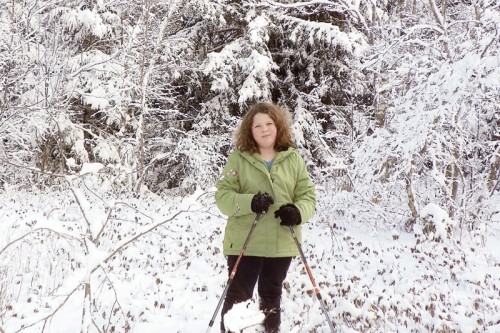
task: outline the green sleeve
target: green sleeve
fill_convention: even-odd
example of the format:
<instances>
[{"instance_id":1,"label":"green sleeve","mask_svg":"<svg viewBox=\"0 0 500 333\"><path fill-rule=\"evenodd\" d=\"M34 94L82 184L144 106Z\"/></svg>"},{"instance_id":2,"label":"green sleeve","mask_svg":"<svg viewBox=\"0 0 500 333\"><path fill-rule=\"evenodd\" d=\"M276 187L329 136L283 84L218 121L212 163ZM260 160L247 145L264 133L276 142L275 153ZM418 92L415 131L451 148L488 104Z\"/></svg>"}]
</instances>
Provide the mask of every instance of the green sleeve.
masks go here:
<instances>
[{"instance_id":1,"label":"green sleeve","mask_svg":"<svg viewBox=\"0 0 500 333\"><path fill-rule=\"evenodd\" d=\"M241 189L239 176L238 164L239 158L236 152L230 155L216 185L217 190L215 196L216 205L223 214L229 217L234 216L240 216L252 213L251 208L251 202L254 194L244 194L240 193Z\"/></svg>"},{"instance_id":2,"label":"green sleeve","mask_svg":"<svg viewBox=\"0 0 500 333\"><path fill-rule=\"evenodd\" d=\"M295 206L299 209L301 216L301 223L307 222L313 215L315 210L316 204L316 196L314 186L311 180L304 161L301 156L297 153L298 162L298 170L296 184L294 192L294 202Z\"/></svg>"}]
</instances>

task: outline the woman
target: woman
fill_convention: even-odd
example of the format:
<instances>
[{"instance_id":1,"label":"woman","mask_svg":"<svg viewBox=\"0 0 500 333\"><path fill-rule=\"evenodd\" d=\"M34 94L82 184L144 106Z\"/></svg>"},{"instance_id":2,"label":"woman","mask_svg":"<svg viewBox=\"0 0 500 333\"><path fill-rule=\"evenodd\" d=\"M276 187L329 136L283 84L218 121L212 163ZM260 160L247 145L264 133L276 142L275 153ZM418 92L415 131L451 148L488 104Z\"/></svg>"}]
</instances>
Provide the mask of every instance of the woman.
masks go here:
<instances>
[{"instance_id":1,"label":"woman","mask_svg":"<svg viewBox=\"0 0 500 333\"><path fill-rule=\"evenodd\" d=\"M231 272L257 213L264 213L258 222L227 293L222 310L221 330L225 333L223 317L235 304L250 299L257 281L261 309L265 314L264 327L266 332L279 332L282 286L293 256L300 255L288 226L294 226L299 240L301 239L300 225L306 222L313 215L316 202L315 191L304 162L292 143L290 122L285 111L271 103L259 103L250 108L243 118L236 136L236 149L229 157L217 186L216 203L221 212L228 217L223 244L223 251L227 258L229 274Z\"/></svg>"}]
</instances>

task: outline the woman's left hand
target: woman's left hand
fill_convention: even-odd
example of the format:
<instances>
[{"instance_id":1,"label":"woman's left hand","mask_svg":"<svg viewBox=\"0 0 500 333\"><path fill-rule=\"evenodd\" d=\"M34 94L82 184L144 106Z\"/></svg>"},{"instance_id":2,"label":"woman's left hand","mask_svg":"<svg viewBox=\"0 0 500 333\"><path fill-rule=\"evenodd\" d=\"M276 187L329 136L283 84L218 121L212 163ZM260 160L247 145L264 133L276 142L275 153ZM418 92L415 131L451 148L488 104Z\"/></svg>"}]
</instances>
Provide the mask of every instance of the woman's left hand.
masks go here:
<instances>
[{"instance_id":1,"label":"woman's left hand","mask_svg":"<svg viewBox=\"0 0 500 333\"><path fill-rule=\"evenodd\" d=\"M298 209L295 205L291 204L285 204L287 205L282 205L278 210L274 212L275 218L276 218L280 217L281 221L280 225L285 226L292 226L299 225L301 222L301 217L300 213Z\"/></svg>"}]
</instances>

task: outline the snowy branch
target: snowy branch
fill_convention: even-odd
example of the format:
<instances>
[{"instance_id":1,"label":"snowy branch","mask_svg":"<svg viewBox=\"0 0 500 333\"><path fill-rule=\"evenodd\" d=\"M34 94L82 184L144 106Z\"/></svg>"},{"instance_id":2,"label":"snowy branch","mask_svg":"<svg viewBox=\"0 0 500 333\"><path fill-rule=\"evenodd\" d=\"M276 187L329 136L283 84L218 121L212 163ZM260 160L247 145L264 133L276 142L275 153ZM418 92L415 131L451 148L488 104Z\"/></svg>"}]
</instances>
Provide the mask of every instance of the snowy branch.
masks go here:
<instances>
[{"instance_id":1,"label":"snowy branch","mask_svg":"<svg viewBox=\"0 0 500 333\"><path fill-rule=\"evenodd\" d=\"M483 58L486 54L491 45L495 42L498 42L498 29L499 28L495 27L495 36L493 36L491 40L486 46L481 54L481 56L479 57Z\"/></svg>"},{"instance_id":2,"label":"snowy branch","mask_svg":"<svg viewBox=\"0 0 500 333\"><path fill-rule=\"evenodd\" d=\"M125 240L116 246L114 250L109 254L105 256L102 262L105 263L115 256L119 252L126 248L126 247L142 237L150 233L150 232L167 223L170 222L180 215L186 211L178 211L169 218L165 220L158 223L155 223L151 226L146 226L135 235ZM99 267L101 265L94 267L91 271L91 273L95 272Z\"/></svg>"},{"instance_id":3,"label":"snowy branch","mask_svg":"<svg viewBox=\"0 0 500 333\"><path fill-rule=\"evenodd\" d=\"M266 0L266 2L272 5L277 7L290 8L298 8L306 6L317 5L337 5L338 3L333 1L323 0L316 0L303 2L291 3L281 3L269 0Z\"/></svg>"},{"instance_id":4,"label":"snowy branch","mask_svg":"<svg viewBox=\"0 0 500 333\"><path fill-rule=\"evenodd\" d=\"M120 50L110 55L105 57L105 59L86 64L70 74L70 77L76 77L82 73L91 69L98 66L109 62L120 55L121 51L122 50Z\"/></svg>"},{"instance_id":5,"label":"snowy branch","mask_svg":"<svg viewBox=\"0 0 500 333\"><path fill-rule=\"evenodd\" d=\"M1 162L20 168L34 172L40 174L42 174L54 177L65 178L66 176L67 175L50 172L44 171L41 170L41 169L24 165L21 165L10 161L4 158L0 158L0 162Z\"/></svg>"},{"instance_id":6,"label":"snowy branch","mask_svg":"<svg viewBox=\"0 0 500 333\"><path fill-rule=\"evenodd\" d=\"M87 217L89 208L87 203L83 195L83 193L81 193L79 189L72 187L69 189L71 190L76 201L82 212L85 221L87 226L87 234L89 238L89 240L93 242L94 240L94 236L93 231L94 233L93 222L92 224L91 219L88 215Z\"/></svg>"},{"instance_id":7,"label":"snowy branch","mask_svg":"<svg viewBox=\"0 0 500 333\"><path fill-rule=\"evenodd\" d=\"M38 231L48 231L49 233L53 233L63 238L79 242L79 243L83 244L83 242L78 238L72 235L67 234L59 231L54 230L53 228L47 227L42 227L38 228L35 228L32 230L26 233L7 243L0 251L0 256L11 246L24 239L29 236Z\"/></svg>"},{"instance_id":8,"label":"snowy branch","mask_svg":"<svg viewBox=\"0 0 500 333\"><path fill-rule=\"evenodd\" d=\"M441 28L441 29L445 30L445 24L444 19L439 10L434 0L429 0L429 4L431 9L431 11L436 21Z\"/></svg>"},{"instance_id":9,"label":"snowy branch","mask_svg":"<svg viewBox=\"0 0 500 333\"><path fill-rule=\"evenodd\" d=\"M55 316L58 311L63 308L63 307L68 301L71 296L80 288L81 284L78 284L74 289L70 291L70 293L65 296L62 302L58 305L56 309L47 315L27 325L22 327L15 331L15 333L21 332L42 322L44 322L44 328L45 326L47 321Z\"/></svg>"}]
</instances>

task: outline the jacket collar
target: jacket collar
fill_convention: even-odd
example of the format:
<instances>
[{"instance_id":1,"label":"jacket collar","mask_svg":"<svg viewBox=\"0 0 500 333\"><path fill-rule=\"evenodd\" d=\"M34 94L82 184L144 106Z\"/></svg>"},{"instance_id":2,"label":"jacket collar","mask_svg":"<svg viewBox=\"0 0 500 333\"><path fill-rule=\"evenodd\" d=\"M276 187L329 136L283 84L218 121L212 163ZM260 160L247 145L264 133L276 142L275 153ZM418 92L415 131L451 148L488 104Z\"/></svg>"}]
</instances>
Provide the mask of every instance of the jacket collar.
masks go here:
<instances>
[{"instance_id":1,"label":"jacket collar","mask_svg":"<svg viewBox=\"0 0 500 333\"><path fill-rule=\"evenodd\" d=\"M261 159L259 154L257 153L250 154L250 153L238 150L239 154L244 158L250 162L250 163L258 165L257 162L261 164L263 164L263 160ZM279 163L294 152L296 148L290 147L285 151L282 151L278 152L273 161L273 164Z\"/></svg>"}]
</instances>

